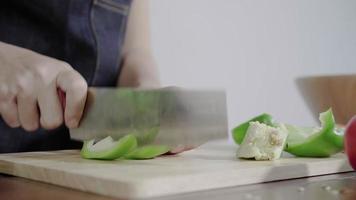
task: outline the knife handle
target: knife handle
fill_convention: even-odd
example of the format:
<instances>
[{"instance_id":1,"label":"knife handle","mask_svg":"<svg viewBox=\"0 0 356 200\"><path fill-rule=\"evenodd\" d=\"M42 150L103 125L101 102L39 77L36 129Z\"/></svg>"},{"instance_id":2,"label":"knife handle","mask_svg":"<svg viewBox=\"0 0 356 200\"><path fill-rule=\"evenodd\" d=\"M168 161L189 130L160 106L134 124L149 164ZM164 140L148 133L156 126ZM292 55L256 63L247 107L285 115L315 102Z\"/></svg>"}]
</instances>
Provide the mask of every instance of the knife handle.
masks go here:
<instances>
[{"instance_id":1,"label":"knife handle","mask_svg":"<svg viewBox=\"0 0 356 200\"><path fill-rule=\"evenodd\" d=\"M63 110L64 112L66 105L66 94L59 88L57 88L57 92L59 100Z\"/></svg>"}]
</instances>

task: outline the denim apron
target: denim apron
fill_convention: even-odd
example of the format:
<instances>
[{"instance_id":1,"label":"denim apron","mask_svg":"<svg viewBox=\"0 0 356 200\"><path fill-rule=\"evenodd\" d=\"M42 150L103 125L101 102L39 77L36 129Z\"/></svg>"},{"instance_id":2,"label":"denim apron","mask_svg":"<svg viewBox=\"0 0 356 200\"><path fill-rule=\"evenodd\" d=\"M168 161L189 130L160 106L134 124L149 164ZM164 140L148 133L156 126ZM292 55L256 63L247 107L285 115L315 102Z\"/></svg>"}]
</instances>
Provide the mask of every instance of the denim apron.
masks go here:
<instances>
[{"instance_id":1,"label":"denim apron","mask_svg":"<svg viewBox=\"0 0 356 200\"><path fill-rule=\"evenodd\" d=\"M120 73L121 51L125 33L127 18L130 10L131 0L7 0L1 2L0 11L0 41L18 46L67 62L84 77L89 86L115 86L118 77ZM0 153L30 151L51 150L75 148L81 148L81 143L70 140L69 133L64 125L57 129L49 131L41 129L33 133L29 133L20 128L13 129L7 126L0 116Z\"/></svg>"}]
</instances>

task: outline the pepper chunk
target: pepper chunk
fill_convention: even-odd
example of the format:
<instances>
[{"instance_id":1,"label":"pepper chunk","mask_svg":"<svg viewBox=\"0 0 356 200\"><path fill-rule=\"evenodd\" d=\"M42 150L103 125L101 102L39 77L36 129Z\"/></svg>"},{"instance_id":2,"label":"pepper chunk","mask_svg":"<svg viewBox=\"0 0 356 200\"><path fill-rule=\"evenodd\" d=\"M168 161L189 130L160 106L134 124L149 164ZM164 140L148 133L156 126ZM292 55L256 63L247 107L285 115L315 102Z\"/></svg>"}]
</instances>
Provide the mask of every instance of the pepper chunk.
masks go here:
<instances>
[{"instance_id":1,"label":"pepper chunk","mask_svg":"<svg viewBox=\"0 0 356 200\"><path fill-rule=\"evenodd\" d=\"M163 145L141 145L137 137L133 134L129 134L116 141L114 141L112 137L109 136L101 140L94 144L94 140L85 141L82 148L81 153L81 157L88 159L110 160L121 159L119 158L128 159L151 159L166 153L170 151L170 147ZM154 131L149 131L147 137L153 137L150 135Z\"/></svg>"},{"instance_id":2,"label":"pepper chunk","mask_svg":"<svg viewBox=\"0 0 356 200\"><path fill-rule=\"evenodd\" d=\"M321 128L300 128L293 126L286 126L288 130L289 134L285 150L286 151L294 155L302 157L328 157L343 150L343 143L344 135L338 134L338 130L335 125L334 117L331 108L325 112L321 113L319 119L321 123Z\"/></svg>"},{"instance_id":3,"label":"pepper chunk","mask_svg":"<svg viewBox=\"0 0 356 200\"><path fill-rule=\"evenodd\" d=\"M344 149L344 139L343 130L336 127L334 117L331 109L330 109L322 113L321 113L319 118L321 123L321 127L301 127L290 125L285 125L287 129L288 136L284 150L296 156L305 157L327 157L339 152ZM246 134L250 122L257 121L265 124L271 126L276 126L273 121L273 119L270 115L266 114L262 114L240 125L233 129L233 137L236 143L241 144Z\"/></svg>"},{"instance_id":4,"label":"pepper chunk","mask_svg":"<svg viewBox=\"0 0 356 200\"><path fill-rule=\"evenodd\" d=\"M266 113L264 113L262 114L257 116L241 124L232 130L232 135L234 140L237 144L241 144L245 136L250 125L250 122L257 122L261 123L274 127L273 119L272 116Z\"/></svg>"},{"instance_id":5,"label":"pepper chunk","mask_svg":"<svg viewBox=\"0 0 356 200\"><path fill-rule=\"evenodd\" d=\"M146 145L148 146L143 146L136 149L124 156L127 159L133 159L138 160L147 159L151 159L169 152L169 147L164 145Z\"/></svg>"},{"instance_id":6,"label":"pepper chunk","mask_svg":"<svg viewBox=\"0 0 356 200\"><path fill-rule=\"evenodd\" d=\"M282 151L284 147L287 136L287 131L284 125L280 125L279 127L272 127L262 123L256 122L251 122L246 134L245 138L239 147L237 151L237 157L242 158L253 158L256 160L275 160L280 158Z\"/></svg>"},{"instance_id":7,"label":"pepper chunk","mask_svg":"<svg viewBox=\"0 0 356 200\"><path fill-rule=\"evenodd\" d=\"M115 141L109 136L105 138L94 144L94 138L93 140L85 141L82 148L81 152L81 156L84 158L89 159L112 160L120 158L132 151L137 147L137 140L135 136L131 134L130 134L126 136L117 141Z\"/></svg>"}]
</instances>

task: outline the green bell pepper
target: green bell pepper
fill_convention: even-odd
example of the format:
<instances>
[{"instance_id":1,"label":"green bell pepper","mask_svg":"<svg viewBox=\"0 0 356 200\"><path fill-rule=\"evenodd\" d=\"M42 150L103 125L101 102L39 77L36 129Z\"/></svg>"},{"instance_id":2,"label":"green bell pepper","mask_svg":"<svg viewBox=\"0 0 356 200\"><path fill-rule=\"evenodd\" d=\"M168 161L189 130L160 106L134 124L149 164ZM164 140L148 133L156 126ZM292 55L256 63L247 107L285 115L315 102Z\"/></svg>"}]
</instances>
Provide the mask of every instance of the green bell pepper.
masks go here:
<instances>
[{"instance_id":1,"label":"green bell pepper","mask_svg":"<svg viewBox=\"0 0 356 200\"><path fill-rule=\"evenodd\" d=\"M336 127L334 117L331 109L330 109L320 114L321 127L299 127L291 125L285 125L288 131L288 136L284 150L285 151L297 156L304 157L327 157L331 155L339 152L343 150L344 146L344 141L343 130ZM271 116L267 114L262 114L240 125L233 129L232 133L234 139L237 144L241 144L244 138L246 133L249 126L249 122L257 121L265 124L271 126L275 126L273 120Z\"/></svg>"},{"instance_id":2,"label":"green bell pepper","mask_svg":"<svg viewBox=\"0 0 356 200\"><path fill-rule=\"evenodd\" d=\"M335 127L335 122L333 114L331 108L325 112L321 113L319 118L321 123L321 128L301 128L289 125L286 125L289 133L285 150L286 151L294 155L304 157L327 157L339 152L343 150L344 146L344 136L338 133L340 130Z\"/></svg>"},{"instance_id":3,"label":"green bell pepper","mask_svg":"<svg viewBox=\"0 0 356 200\"><path fill-rule=\"evenodd\" d=\"M169 147L162 145L148 145L146 146L140 147L132 151L126 155L124 157L127 159L151 159L166 153L170 151Z\"/></svg>"},{"instance_id":4,"label":"green bell pepper","mask_svg":"<svg viewBox=\"0 0 356 200\"><path fill-rule=\"evenodd\" d=\"M141 146L150 144L154 143L159 132L159 127L157 126L158 127L153 127L149 129L136 130L132 132L136 137L137 139L138 145Z\"/></svg>"},{"instance_id":5,"label":"green bell pepper","mask_svg":"<svg viewBox=\"0 0 356 200\"><path fill-rule=\"evenodd\" d=\"M85 141L82 148L81 153L81 157L88 159L113 160L121 158L128 159L151 159L166 153L170 151L169 146L159 145L146 145L146 143L140 143L136 136L133 134L129 134L115 142L110 136L103 139L94 144L94 140ZM153 139L156 133L156 129L151 129L143 135L146 136L142 139L146 139L150 140Z\"/></svg>"},{"instance_id":6,"label":"green bell pepper","mask_svg":"<svg viewBox=\"0 0 356 200\"><path fill-rule=\"evenodd\" d=\"M244 138L249 127L249 123L252 122L256 122L256 121L270 126L275 127L272 116L266 113L264 113L262 114L257 116L243 123L236 127L232 130L232 135L234 140L237 144L241 144Z\"/></svg>"},{"instance_id":7,"label":"green bell pepper","mask_svg":"<svg viewBox=\"0 0 356 200\"><path fill-rule=\"evenodd\" d=\"M126 136L117 141L114 141L110 136L105 138L94 144L94 138L93 140L85 141L82 148L81 152L81 156L84 158L89 159L112 160L120 158L132 151L137 147L137 140L135 136L130 134Z\"/></svg>"}]
</instances>

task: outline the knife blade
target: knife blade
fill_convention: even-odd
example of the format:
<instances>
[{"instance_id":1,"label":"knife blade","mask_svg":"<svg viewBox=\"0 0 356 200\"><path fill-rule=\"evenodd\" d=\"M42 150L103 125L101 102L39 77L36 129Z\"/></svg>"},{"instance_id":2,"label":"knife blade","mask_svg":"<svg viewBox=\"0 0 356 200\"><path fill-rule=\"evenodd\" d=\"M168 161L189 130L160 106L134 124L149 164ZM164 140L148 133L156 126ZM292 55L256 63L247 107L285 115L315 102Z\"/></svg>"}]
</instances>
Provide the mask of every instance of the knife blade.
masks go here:
<instances>
[{"instance_id":1,"label":"knife blade","mask_svg":"<svg viewBox=\"0 0 356 200\"><path fill-rule=\"evenodd\" d=\"M70 135L72 139L78 140L99 139L109 136L118 139L128 134L133 133L138 137L150 143L167 145L173 147L181 146L185 147L198 146L211 140L226 138L228 133L227 122L226 93L221 90L191 90L174 87L168 87L157 89L140 89L118 88L89 88L86 104L82 118L78 128L70 129Z\"/></svg>"}]
</instances>

